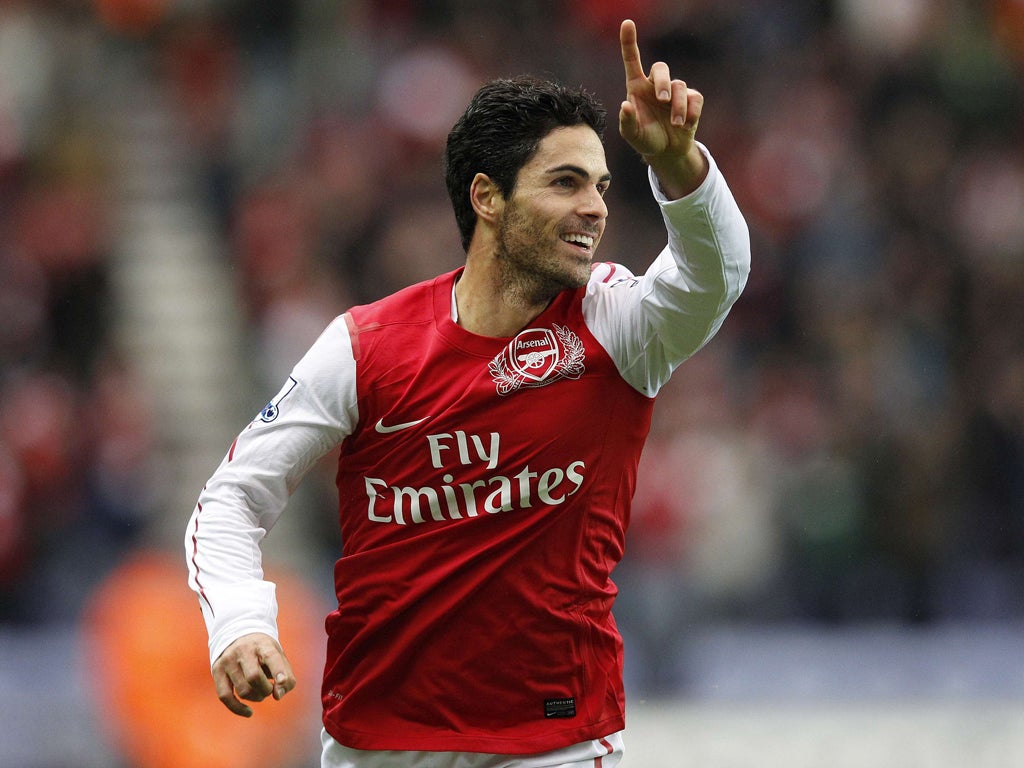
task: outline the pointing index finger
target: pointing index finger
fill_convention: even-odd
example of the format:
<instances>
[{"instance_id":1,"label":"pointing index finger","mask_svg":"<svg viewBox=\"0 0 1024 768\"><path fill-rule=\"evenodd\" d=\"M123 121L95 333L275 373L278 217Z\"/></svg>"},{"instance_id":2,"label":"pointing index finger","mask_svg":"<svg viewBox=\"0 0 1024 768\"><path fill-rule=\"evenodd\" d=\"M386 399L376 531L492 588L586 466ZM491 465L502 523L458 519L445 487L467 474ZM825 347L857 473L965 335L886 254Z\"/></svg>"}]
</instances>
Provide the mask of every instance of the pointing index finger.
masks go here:
<instances>
[{"instance_id":1,"label":"pointing index finger","mask_svg":"<svg viewBox=\"0 0 1024 768\"><path fill-rule=\"evenodd\" d=\"M637 41L637 32L633 20L628 19L623 21L620 27L620 44L627 83L637 78L646 79L642 66Z\"/></svg>"}]
</instances>

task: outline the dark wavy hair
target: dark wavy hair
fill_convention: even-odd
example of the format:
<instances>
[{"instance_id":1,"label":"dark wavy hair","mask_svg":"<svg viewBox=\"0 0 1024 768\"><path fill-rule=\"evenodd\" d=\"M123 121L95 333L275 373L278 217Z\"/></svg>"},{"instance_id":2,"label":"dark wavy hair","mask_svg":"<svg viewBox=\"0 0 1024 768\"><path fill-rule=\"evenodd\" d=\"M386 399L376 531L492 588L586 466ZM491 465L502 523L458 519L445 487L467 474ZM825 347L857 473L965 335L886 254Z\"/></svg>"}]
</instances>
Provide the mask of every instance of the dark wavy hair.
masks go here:
<instances>
[{"instance_id":1,"label":"dark wavy hair","mask_svg":"<svg viewBox=\"0 0 1024 768\"><path fill-rule=\"evenodd\" d=\"M475 95L448 135L444 157L444 170L447 189L452 203L464 250L468 249L476 224L476 214L471 205L469 191L476 173L484 173L495 183L507 200L513 192L518 173L536 152L542 140L555 128L588 125L603 139L606 122L606 111L593 95L581 88L569 88L555 81L526 76L519 77L494 80L483 86Z\"/></svg>"}]
</instances>

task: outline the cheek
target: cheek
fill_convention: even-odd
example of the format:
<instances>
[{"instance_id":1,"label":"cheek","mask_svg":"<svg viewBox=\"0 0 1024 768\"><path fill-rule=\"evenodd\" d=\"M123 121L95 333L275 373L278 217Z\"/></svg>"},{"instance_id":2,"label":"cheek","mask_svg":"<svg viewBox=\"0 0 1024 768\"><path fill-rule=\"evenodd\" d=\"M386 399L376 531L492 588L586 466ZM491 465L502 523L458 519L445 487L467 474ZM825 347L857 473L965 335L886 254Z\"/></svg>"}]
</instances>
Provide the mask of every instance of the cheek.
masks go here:
<instances>
[{"instance_id":1,"label":"cheek","mask_svg":"<svg viewBox=\"0 0 1024 768\"><path fill-rule=\"evenodd\" d=\"M553 224L546 226L543 220L538 217L529 215L517 208L508 211L503 221L502 232L506 241L524 244L531 244L535 245L547 235L549 229L554 230Z\"/></svg>"}]
</instances>

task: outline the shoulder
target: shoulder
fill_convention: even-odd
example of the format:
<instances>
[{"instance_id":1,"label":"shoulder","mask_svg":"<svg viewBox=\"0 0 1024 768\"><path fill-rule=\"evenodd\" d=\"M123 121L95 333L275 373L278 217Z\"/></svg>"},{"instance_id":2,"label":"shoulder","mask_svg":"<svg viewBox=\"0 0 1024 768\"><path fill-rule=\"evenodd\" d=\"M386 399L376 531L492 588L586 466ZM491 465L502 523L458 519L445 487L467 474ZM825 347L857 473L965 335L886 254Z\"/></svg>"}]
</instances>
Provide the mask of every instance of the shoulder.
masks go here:
<instances>
[{"instance_id":1,"label":"shoulder","mask_svg":"<svg viewBox=\"0 0 1024 768\"><path fill-rule=\"evenodd\" d=\"M372 303L353 307L344 314L355 360L363 360L370 349L377 349L394 354L402 350L408 351L423 346L425 334L436 327L438 316L450 316L451 294L456 272L452 272L409 286Z\"/></svg>"},{"instance_id":2,"label":"shoulder","mask_svg":"<svg viewBox=\"0 0 1024 768\"><path fill-rule=\"evenodd\" d=\"M382 325L401 323L415 323L433 319L435 306L439 292L450 291L454 278L454 273L447 273L434 278L411 285L373 302L352 307L348 312L350 329L354 327L361 330Z\"/></svg>"},{"instance_id":3,"label":"shoulder","mask_svg":"<svg viewBox=\"0 0 1024 768\"><path fill-rule=\"evenodd\" d=\"M628 268L620 264L612 262L599 262L592 265L590 278L587 287L587 293L591 294L603 288L618 285L630 281L635 281L636 277Z\"/></svg>"}]
</instances>

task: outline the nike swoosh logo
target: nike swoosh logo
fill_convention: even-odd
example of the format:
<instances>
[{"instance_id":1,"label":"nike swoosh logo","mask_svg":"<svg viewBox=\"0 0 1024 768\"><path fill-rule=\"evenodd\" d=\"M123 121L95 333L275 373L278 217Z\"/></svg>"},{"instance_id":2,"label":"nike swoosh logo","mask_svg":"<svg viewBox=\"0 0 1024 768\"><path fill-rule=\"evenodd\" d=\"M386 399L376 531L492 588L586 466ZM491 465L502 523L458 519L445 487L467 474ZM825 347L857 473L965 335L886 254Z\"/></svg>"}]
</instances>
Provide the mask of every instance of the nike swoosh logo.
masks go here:
<instances>
[{"instance_id":1,"label":"nike swoosh logo","mask_svg":"<svg viewBox=\"0 0 1024 768\"><path fill-rule=\"evenodd\" d=\"M387 434L403 430L417 425L427 420L428 416L418 420L391 425L385 426L382 419L379 419L375 426L375 431L382 434Z\"/></svg>"}]
</instances>

